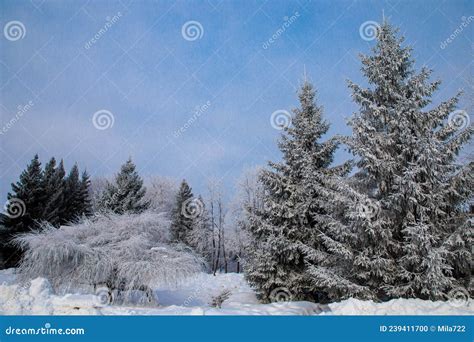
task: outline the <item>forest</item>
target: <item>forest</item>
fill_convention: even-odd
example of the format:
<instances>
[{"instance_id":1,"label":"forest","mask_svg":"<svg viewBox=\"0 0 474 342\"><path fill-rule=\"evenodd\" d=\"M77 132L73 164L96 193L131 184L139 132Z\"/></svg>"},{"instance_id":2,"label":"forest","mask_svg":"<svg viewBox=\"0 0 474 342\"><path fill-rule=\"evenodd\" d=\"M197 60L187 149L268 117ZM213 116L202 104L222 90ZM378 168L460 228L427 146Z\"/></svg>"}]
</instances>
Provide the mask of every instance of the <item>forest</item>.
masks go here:
<instances>
[{"instance_id":1,"label":"forest","mask_svg":"<svg viewBox=\"0 0 474 342\"><path fill-rule=\"evenodd\" d=\"M135 292L142 292L141 303L153 301L155 289L184 282L192 275L204 273L214 276L229 273L241 273L261 304L285 301L306 301L316 303L332 303L353 298L381 303L398 298L443 301L456 297L472 297L472 266L473 162L469 147L473 131L467 111L459 107L460 100L470 94L460 91L438 104L430 101L441 84L427 67L416 68L412 50L396 27L385 21L381 25L371 53L360 57L360 70L367 84L361 85L348 81L348 89L358 109L348 120L352 135L327 136L331 125L317 96L318 84L313 84L305 74L297 95L298 105L289 117L275 119L281 131L278 147L283 158L244 170L240 178L235 180L235 194L225 194L227 187L218 180L209 182L206 193L195 193L188 181L159 175L142 178L131 155L112 178L90 177L85 165L74 164L69 171L59 157L35 155L8 192L4 211L0 218L0 258L2 269L14 268L20 279L46 278L57 292L68 293L82 286L91 286L86 292L97 293L97 288L106 287L103 302L131 303ZM334 156L338 149L348 149L353 158L335 165ZM211 306L219 308L231 295L228 290L213 296Z\"/></svg>"}]
</instances>

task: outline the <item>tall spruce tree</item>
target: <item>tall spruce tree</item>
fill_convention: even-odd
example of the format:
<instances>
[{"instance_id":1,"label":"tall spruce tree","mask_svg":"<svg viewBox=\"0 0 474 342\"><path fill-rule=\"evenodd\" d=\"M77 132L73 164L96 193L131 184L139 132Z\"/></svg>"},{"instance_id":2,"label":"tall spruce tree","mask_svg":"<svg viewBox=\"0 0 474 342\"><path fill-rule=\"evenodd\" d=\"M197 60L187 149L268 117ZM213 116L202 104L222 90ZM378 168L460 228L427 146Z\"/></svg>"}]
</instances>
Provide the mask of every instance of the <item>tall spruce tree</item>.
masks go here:
<instances>
[{"instance_id":1,"label":"tall spruce tree","mask_svg":"<svg viewBox=\"0 0 474 342\"><path fill-rule=\"evenodd\" d=\"M183 180L176 196L175 206L172 215L172 223L170 229L171 240L175 242L181 242L191 246L191 233L195 225L195 219L198 217L194 214L200 214L194 212L193 194L191 188L185 180Z\"/></svg>"},{"instance_id":2,"label":"tall spruce tree","mask_svg":"<svg viewBox=\"0 0 474 342\"><path fill-rule=\"evenodd\" d=\"M21 174L18 182L11 184L12 190L7 196L8 201L5 207L5 212L0 215L1 223L3 227L1 234L1 251L4 267L11 267L16 265L22 254L20 249L10 243L11 238L18 233L24 233L35 227L37 223L43 219L44 194L43 185L43 173L38 155L35 155L31 162Z\"/></svg>"},{"instance_id":3,"label":"tall spruce tree","mask_svg":"<svg viewBox=\"0 0 474 342\"><path fill-rule=\"evenodd\" d=\"M150 203L143 199L146 189L143 185L143 181L136 171L136 167L130 157L126 163L121 166L120 172L116 175L114 183L108 182L100 202L100 207L106 210L109 210L119 214L130 213L139 213L149 208Z\"/></svg>"},{"instance_id":4,"label":"tall spruce tree","mask_svg":"<svg viewBox=\"0 0 474 342\"><path fill-rule=\"evenodd\" d=\"M352 213L353 230L358 238L355 244L354 270L359 282L370 287L379 298L402 297L417 297L427 299L443 299L449 290L460 285L469 275L470 244L471 234L468 227L468 218L462 207L472 196L472 166L456 165L456 158L459 151L472 135L472 126L459 130L455 120L448 120L459 102L459 94L436 106L430 106L432 94L440 87L440 81L429 82L431 71L424 67L419 72L415 71L410 47L402 47L403 37L399 38L395 28L385 21L380 28L372 55L362 57L362 71L369 84L368 89L349 82L353 98L360 108L353 116L350 122L354 134L345 141L358 159L359 174L355 177L357 188L365 190L369 198L367 202L361 202L358 211Z\"/></svg>"},{"instance_id":5,"label":"tall spruce tree","mask_svg":"<svg viewBox=\"0 0 474 342\"><path fill-rule=\"evenodd\" d=\"M42 215L42 219L49 222L55 226L59 226L62 221L62 214L64 195L65 188L64 179L65 173L62 159L59 165L56 165L56 160L54 157L45 165L43 177L43 187L45 200Z\"/></svg>"},{"instance_id":6,"label":"tall spruce tree","mask_svg":"<svg viewBox=\"0 0 474 342\"><path fill-rule=\"evenodd\" d=\"M293 299L319 300L328 296L329 284L320 282L322 269L329 263L327 250L335 247L335 239L342 230L338 217L333 215L338 198L337 187L337 178L349 171L349 164L332 168L333 155L338 145L335 139L321 141L322 136L328 132L329 125L322 117L323 109L315 103L315 92L311 84L305 81L299 93L300 108L294 110L292 126L284 128L284 133L278 145L283 154L283 161L279 163L269 162L271 170L264 170L261 174L260 179L265 188L264 209L248 207L248 227L253 243L245 270L247 279L257 290L260 298L264 301L275 300L279 291L288 292ZM347 258L343 250L338 252L338 258Z\"/></svg>"},{"instance_id":7,"label":"tall spruce tree","mask_svg":"<svg viewBox=\"0 0 474 342\"><path fill-rule=\"evenodd\" d=\"M78 193L80 206L79 215L91 216L92 212L92 203L90 193L90 186L91 184L90 177L86 170L84 170L81 176L81 179L79 187L79 191Z\"/></svg>"},{"instance_id":8,"label":"tall spruce tree","mask_svg":"<svg viewBox=\"0 0 474 342\"><path fill-rule=\"evenodd\" d=\"M64 192L63 206L62 215L62 223L67 223L76 220L80 215L82 207L81 196L81 183L79 174L79 170L77 164L74 164L70 171L65 179Z\"/></svg>"}]
</instances>

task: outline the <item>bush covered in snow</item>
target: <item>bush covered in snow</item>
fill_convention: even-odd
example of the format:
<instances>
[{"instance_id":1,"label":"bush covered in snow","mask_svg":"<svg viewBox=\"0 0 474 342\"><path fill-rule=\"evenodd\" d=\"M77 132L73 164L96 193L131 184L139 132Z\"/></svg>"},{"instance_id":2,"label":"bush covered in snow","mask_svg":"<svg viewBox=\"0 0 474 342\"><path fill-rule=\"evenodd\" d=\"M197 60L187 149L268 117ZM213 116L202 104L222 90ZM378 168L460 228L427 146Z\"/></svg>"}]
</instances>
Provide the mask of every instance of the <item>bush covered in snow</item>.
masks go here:
<instances>
[{"instance_id":1,"label":"bush covered in snow","mask_svg":"<svg viewBox=\"0 0 474 342\"><path fill-rule=\"evenodd\" d=\"M145 213L137 215L100 215L71 226L63 226L58 229L45 223L40 231L21 235L14 240L26 251L19 269L20 275L26 279L41 277L47 277L56 289L73 288L83 285L105 285L110 288L130 293L135 290L175 284L190 275L201 270L203 263L190 249L181 245L168 243L169 222L162 214Z\"/></svg>"}]
</instances>

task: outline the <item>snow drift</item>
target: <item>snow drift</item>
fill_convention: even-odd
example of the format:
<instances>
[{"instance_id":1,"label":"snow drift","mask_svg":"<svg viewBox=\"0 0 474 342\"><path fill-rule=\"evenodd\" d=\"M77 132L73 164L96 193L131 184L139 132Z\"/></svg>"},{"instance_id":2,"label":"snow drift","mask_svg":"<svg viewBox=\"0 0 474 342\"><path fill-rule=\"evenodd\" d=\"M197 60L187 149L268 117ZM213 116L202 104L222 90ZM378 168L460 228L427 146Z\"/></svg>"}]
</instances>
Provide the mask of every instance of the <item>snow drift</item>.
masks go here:
<instances>
[{"instance_id":1,"label":"snow drift","mask_svg":"<svg viewBox=\"0 0 474 342\"><path fill-rule=\"evenodd\" d=\"M45 223L39 232L33 232L19 236L15 241L26 251L19 269L20 276L24 279L33 279L39 277L47 278L56 290L62 289L63 292L82 286L105 286L111 290L118 290L123 294L130 294L135 290L148 291L159 286L176 284L187 277L202 269L204 262L189 249L180 244L170 245L168 240L169 222L163 214L145 213L138 215L99 215L75 225L63 226L58 229Z\"/></svg>"},{"instance_id":2,"label":"snow drift","mask_svg":"<svg viewBox=\"0 0 474 342\"><path fill-rule=\"evenodd\" d=\"M242 274L231 273L227 274L213 274L197 273L173 289L156 289L155 292L160 299L161 306L157 307L146 306L104 305L96 295L80 293L70 293L61 295L54 292L49 282L43 278L37 278L30 281L20 283L14 269L0 270L0 315L158 315L472 315L473 302L470 298L463 301L432 301L416 299L397 299L381 303L351 299L329 304L320 304L302 301L298 302L278 302L267 304L260 304L254 291L245 280ZM223 302L220 309L209 305L210 300L224 290L228 290L232 294Z\"/></svg>"}]
</instances>

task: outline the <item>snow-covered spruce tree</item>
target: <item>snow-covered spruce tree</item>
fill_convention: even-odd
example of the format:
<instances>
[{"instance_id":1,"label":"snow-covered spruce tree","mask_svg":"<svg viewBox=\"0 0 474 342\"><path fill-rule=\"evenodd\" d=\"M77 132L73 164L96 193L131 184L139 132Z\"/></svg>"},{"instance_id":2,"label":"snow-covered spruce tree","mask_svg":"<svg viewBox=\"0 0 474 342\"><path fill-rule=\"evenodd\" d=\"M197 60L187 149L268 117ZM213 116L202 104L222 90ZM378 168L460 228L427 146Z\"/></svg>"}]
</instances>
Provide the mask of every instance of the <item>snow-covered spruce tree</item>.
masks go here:
<instances>
[{"instance_id":1,"label":"snow-covered spruce tree","mask_svg":"<svg viewBox=\"0 0 474 342\"><path fill-rule=\"evenodd\" d=\"M190 234L194 227L196 215L201 213L194 213L190 211L194 206L192 189L185 180L183 180L176 196L175 206L172 215L172 222L170 230L171 240L177 242L181 242L190 245Z\"/></svg>"},{"instance_id":2,"label":"snow-covered spruce tree","mask_svg":"<svg viewBox=\"0 0 474 342\"><path fill-rule=\"evenodd\" d=\"M265 189L263 210L252 206L248 207L247 229L250 233L253 247L249 249L248 261L245 268L246 278L257 290L260 298L264 301L272 301L281 287L289 293L293 299L318 300L323 299L343 286L346 291L363 292L363 288L347 282L338 285L338 278L333 278L336 270L334 263L349 264L351 253L335 240L349 238L346 228L334 214L338 200L343 202L343 195L338 195L336 190L337 178L349 170L349 164L334 168L330 167L338 144L333 138L323 142L319 141L329 128L329 124L322 118L322 108L315 103L315 92L311 84L305 81L299 93L300 108L294 110L292 126L284 128L285 133L280 140L279 147L283 154L283 163L269 163L273 170L263 170L259 178ZM328 251L334 252L329 256Z\"/></svg>"},{"instance_id":3,"label":"snow-covered spruce tree","mask_svg":"<svg viewBox=\"0 0 474 342\"><path fill-rule=\"evenodd\" d=\"M12 190L7 196L8 201L5 206L5 212L0 215L0 220L3 227L1 231L1 244L3 264L4 267L11 267L15 266L21 256L21 250L11 244L11 238L16 234L25 232L36 227L37 222L42 220L44 202L43 177L43 173L38 155L35 155L28 166L21 174L18 182L11 184Z\"/></svg>"},{"instance_id":4,"label":"snow-covered spruce tree","mask_svg":"<svg viewBox=\"0 0 474 342\"><path fill-rule=\"evenodd\" d=\"M472 166L462 166L455 163L458 152L469 139L472 133L472 125L459 131L456 120L449 120L458 102L460 94L436 106L430 106L432 94L439 88L440 81L429 82L431 71L425 68L415 72L410 47L402 47L403 39L398 37L397 30L385 21L378 32L377 43L371 56L362 56L362 71L369 84L369 89L350 82L354 100L360 107L360 111L354 114L350 122L354 134L346 139L346 143L358 159L357 188L366 190L370 200L360 203L358 211L352 213L354 231L357 233L359 250L356 254L354 265L360 283L369 286L380 298L401 297L415 297L427 299L443 299L449 290L460 285L459 278L466 278L469 274L469 231L467 214L463 212L463 205L473 195Z\"/></svg>"},{"instance_id":5,"label":"snow-covered spruce tree","mask_svg":"<svg viewBox=\"0 0 474 342\"><path fill-rule=\"evenodd\" d=\"M106 188L103 194L99 205L101 209L112 211L118 214L129 213L139 213L145 211L149 206L149 202L143 199L146 189L143 185L143 181L136 171L136 167L130 157L126 163L121 166L120 172L116 175L114 183L107 182Z\"/></svg>"}]
</instances>

